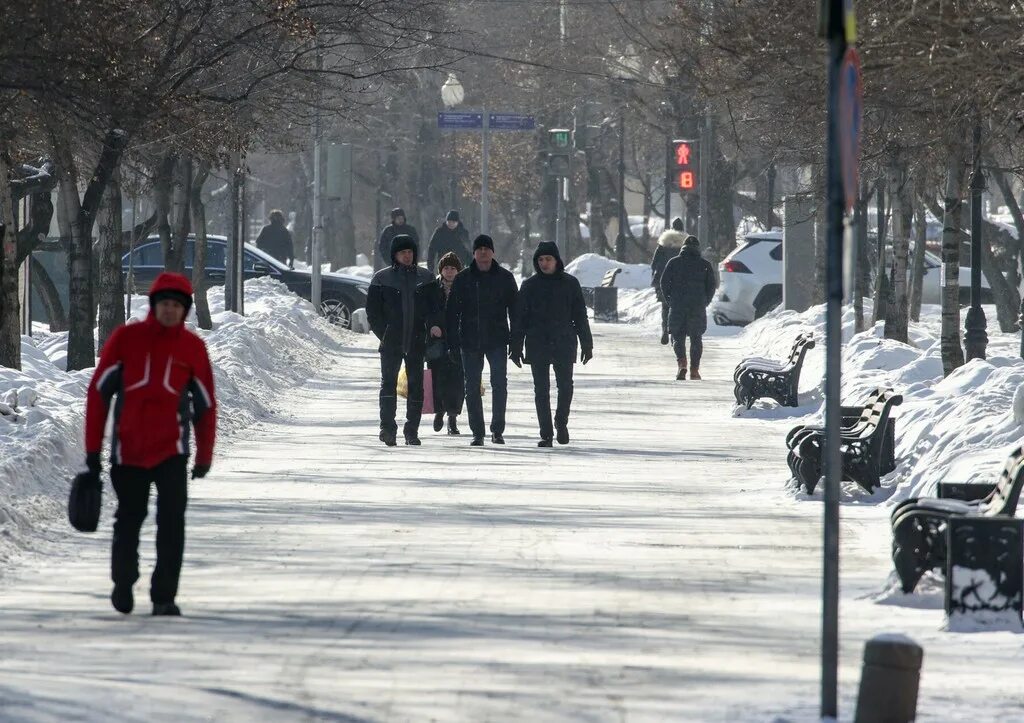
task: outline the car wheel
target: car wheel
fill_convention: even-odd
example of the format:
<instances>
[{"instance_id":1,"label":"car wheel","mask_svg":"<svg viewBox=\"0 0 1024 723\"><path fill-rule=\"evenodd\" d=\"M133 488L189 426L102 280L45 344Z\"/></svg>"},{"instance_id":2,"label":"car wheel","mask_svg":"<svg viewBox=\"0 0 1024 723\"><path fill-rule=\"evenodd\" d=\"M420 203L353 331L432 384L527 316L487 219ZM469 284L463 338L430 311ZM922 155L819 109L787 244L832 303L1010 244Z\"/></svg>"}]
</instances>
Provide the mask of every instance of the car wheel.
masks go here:
<instances>
[{"instance_id":1,"label":"car wheel","mask_svg":"<svg viewBox=\"0 0 1024 723\"><path fill-rule=\"evenodd\" d=\"M345 329L351 329L352 310L348 303L344 300L334 299L324 299L321 303L320 311L322 316L330 323Z\"/></svg>"},{"instance_id":2,"label":"car wheel","mask_svg":"<svg viewBox=\"0 0 1024 723\"><path fill-rule=\"evenodd\" d=\"M755 319L760 319L768 313L778 307L781 303L781 298L774 296L767 296L756 301L754 306L755 314Z\"/></svg>"}]
</instances>

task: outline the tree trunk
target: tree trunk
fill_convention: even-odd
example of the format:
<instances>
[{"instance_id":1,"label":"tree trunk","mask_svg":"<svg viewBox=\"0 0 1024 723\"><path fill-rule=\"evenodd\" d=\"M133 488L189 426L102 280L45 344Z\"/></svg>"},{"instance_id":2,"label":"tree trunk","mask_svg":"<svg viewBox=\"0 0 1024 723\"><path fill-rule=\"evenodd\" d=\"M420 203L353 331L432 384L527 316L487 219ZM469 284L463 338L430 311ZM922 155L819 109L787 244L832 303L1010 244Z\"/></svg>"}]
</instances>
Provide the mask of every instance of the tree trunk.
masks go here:
<instances>
[{"instance_id":1,"label":"tree trunk","mask_svg":"<svg viewBox=\"0 0 1024 723\"><path fill-rule=\"evenodd\" d=\"M947 166L943 216L942 255L941 326L941 351L944 373L946 377L965 363L960 334L961 325L960 320L959 277L960 245L959 241L963 160L960 147L950 150Z\"/></svg>"},{"instance_id":2,"label":"tree trunk","mask_svg":"<svg viewBox=\"0 0 1024 723\"><path fill-rule=\"evenodd\" d=\"M885 338L908 344L908 310L909 302L907 278L909 243L909 224L912 207L909 202L909 187L905 165L900 164L893 167L890 186L895 192L892 205L893 211L893 258L890 284L889 307L885 316L884 334Z\"/></svg>"},{"instance_id":3,"label":"tree trunk","mask_svg":"<svg viewBox=\"0 0 1024 723\"><path fill-rule=\"evenodd\" d=\"M189 156L179 156L174 163L172 174L170 233L170 247L165 249L165 270L184 274L185 266L187 241L190 229L190 211L189 204L191 195L192 175L192 162Z\"/></svg>"},{"instance_id":4,"label":"tree trunk","mask_svg":"<svg viewBox=\"0 0 1024 723\"><path fill-rule=\"evenodd\" d=\"M870 282L869 255L867 225L868 190L866 181L862 181L859 195L857 199L854 211L854 232L856 236L856 266L857 272L854 282L853 299L855 318L855 329L858 333L866 330L864 301Z\"/></svg>"},{"instance_id":5,"label":"tree trunk","mask_svg":"<svg viewBox=\"0 0 1024 723\"><path fill-rule=\"evenodd\" d=\"M17 257L17 228L14 222L14 205L10 186L8 180L10 176L10 168L5 159L5 154L0 154L0 213L2 224L0 228L0 245L2 245L2 259L0 259L0 366L21 370L20 346L21 342L20 317L20 305L18 296Z\"/></svg>"},{"instance_id":6,"label":"tree trunk","mask_svg":"<svg viewBox=\"0 0 1024 723\"><path fill-rule=\"evenodd\" d=\"M992 226L983 222L981 237L981 252L982 270L991 290L993 301L996 307L997 321L1002 332L1007 333L1016 332L1019 328L1017 319L1020 303L1020 295L1018 289L1009 283L1000 270L993 255L989 230Z\"/></svg>"},{"instance_id":7,"label":"tree trunk","mask_svg":"<svg viewBox=\"0 0 1024 723\"><path fill-rule=\"evenodd\" d=\"M202 189L209 175L210 166L208 162L203 161L198 164L196 175L191 185L190 205L192 216L192 226L195 235L192 280L194 294L197 323L200 329L212 330L212 320L208 302L206 276L207 237L205 204L202 199Z\"/></svg>"},{"instance_id":8,"label":"tree trunk","mask_svg":"<svg viewBox=\"0 0 1024 723\"><path fill-rule=\"evenodd\" d=\"M876 264L872 318L874 325L886 317L887 300L889 295L887 279L886 248L886 239L888 231L886 204L887 188L884 176L880 176L876 182L876 192L877 234L875 254Z\"/></svg>"},{"instance_id":9,"label":"tree trunk","mask_svg":"<svg viewBox=\"0 0 1024 723\"><path fill-rule=\"evenodd\" d=\"M67 317L57 288L47 270L34 256L30 256L32 267L32 281L34 289L38 292L47 315L51 332L67 331L68 327Z\"/></svg>"},{"instance_id":10,"label":"tree trunk","mask_svg":"<svg viewBox=\"0 0 1024 723\"><path fill-rule=\"evenodd\" d=\"M916 214L917 222L912 270L911 275L910 304L910 319L919 323L922 304L923 279L925 268L926 236L926 209L924 203L918 198L916 204Z\"/></svg>"},{"instance_id":11,"label":"tree trunk","mask_svg":"<svg viewBox=\"0 0 1024 723\"><path fill-rule=\"evenodd\" d=\"M1008 280L1009 284L1020 292L1022 254L1022 248L1024 248L1024 215L1003 172L997 168L995 163L989 158L988 165L993 167L992 176L997 184L1014 221L1014 225L1017 231L1017 239L1014 254L1015 262L1012 266Z\"/></svg>"},{"instance_id":12,"label":"tree trunk","mask_svg":"<svg viewBox=\"0 0 1024 723\"><path fill-rule=\"evenodd\" d=\"M125 305L121 258L123 254L122 227L122 199L120 185L120 174L115 171L105 192L98 216L99 224L99 255L97 285L99 310L98 319L98 342L101 349L116 328L125 323Z\"/></svg>"},{"instance_id":13,"label":"tree trunk","mask_svg":"<svg viewBox=\"0 0 1024 723\"><path fill-rule=\"evenodd\" d=\"M820 171L815 169L812 174L812 186L814 193L815 208L814 212L815 256L814 260L815 264L815 282L812 295L812 305L824 304L826 300L827 266L826 219L826 203L824 195L824 182Z\"/></svg>"}]
</instances>

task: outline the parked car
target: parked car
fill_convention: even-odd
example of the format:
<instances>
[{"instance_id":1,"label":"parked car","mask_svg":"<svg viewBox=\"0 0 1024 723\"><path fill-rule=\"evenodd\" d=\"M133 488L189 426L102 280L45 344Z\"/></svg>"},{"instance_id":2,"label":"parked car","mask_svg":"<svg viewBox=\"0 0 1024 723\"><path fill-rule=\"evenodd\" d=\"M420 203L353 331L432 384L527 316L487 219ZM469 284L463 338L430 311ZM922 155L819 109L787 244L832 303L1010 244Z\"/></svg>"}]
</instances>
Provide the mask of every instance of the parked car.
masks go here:
<instances>
[{"instance_id":1,"label":"parked car","mask_svg":"<svg viewBox=\"0 0 1024 723\"><path fill-rule=\"evenodd\" d=\"M720 283L711 307L712 317L717 325L745 325L763 316L782 302L783 256L782 230L751 233L744 236L737 246L719 265ZM930 304L941 304L941 260L934 254L926 250L921 303ZM970 268L962 266L959 271L960 301L964 306L970 302ZM982 303L991 303L991 293L988 281L982 276ZM887 253L887 268L891 266L891 246ZM913 248L908 264L912 264Z\"/></svg>"},{"instance_id":2,"label":"parked car","mask_svg":"<svg viewBox=\"0 0 1024 723\"><path fill-rule=\"evenodd\" d=\"M321 277L321 314L333 323L349 329L353 310L365 307L369 283L365 278L338 273L323 273ZM245 279L270 276L282 282L292 291L308 301L311 297L311 272L307 270L295 270L254 246L246 243L243 254L243 274ZM147 241L122 258L122 271L128 288L129 266L134 280L134 293L145 293L158 274L164 270L162 251L158 236L150 236ZM208 235L205 281L211 286L224 285L226 276L227 239L223 236ZM191 276L194 256L194 236L189 235L185 252L185 274Z\"/></svg>"}]
</instances>

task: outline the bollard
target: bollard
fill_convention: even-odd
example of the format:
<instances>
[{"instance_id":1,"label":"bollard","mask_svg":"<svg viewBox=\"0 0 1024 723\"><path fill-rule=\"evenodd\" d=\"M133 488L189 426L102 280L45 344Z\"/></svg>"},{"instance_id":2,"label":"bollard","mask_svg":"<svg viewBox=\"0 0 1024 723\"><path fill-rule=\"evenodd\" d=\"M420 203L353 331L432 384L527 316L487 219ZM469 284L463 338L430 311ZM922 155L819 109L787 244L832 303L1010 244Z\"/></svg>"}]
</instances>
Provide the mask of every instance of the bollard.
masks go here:
<instances>
[{"instance_id":1,"label":"bollard","mask_svg":"<svg viewBox=\"0 0 1024 723\"><path fill-rule=\"evenodd\" d=\"M908 723L915 720L921 666L923 657L923 649L908 637L896 634L881 634L865 643L862 674L858 696L855 723Z\"/></svg>"}]
</instances>

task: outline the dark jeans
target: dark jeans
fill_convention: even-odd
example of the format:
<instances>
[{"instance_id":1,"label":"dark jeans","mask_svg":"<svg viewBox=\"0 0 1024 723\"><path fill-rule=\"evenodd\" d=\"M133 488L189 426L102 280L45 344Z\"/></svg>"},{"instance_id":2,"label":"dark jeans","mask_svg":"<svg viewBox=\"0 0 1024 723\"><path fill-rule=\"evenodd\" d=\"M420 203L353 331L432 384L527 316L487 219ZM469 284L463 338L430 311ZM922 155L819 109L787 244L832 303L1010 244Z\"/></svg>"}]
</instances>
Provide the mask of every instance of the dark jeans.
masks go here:
<instances>
[{"instance_id":1,"label":"dark jeans","mask_svg":"<svg viewBox=\"0 0 1024 723\"><path fill-rule=\"evenodd\" d=\"M404 356L399 352L383 351L381 355L381 383L379 396L380 414L380 430L397 433L396 415L397 409L397 381L403 360L405 362L408 384L408 392L406 410L406 421L403 431L406 436L417 436L422 413L424 388L423 378L424 358L422 351L414 351Z\"/></svg>"},{"instance_id":2,"label":"dark jeans","mask_svg":"<svg viewBox=\"0 0 1024 723\"><path fill-rule=\"evenodd\" d=\"M661 303L661 323L662 333L667 335L668 331L669 304L663 300Z\"/></svg>"},{"instance_id":3,"label":"dark jeans","mask_svg":"<svg viewBox=\"0 0 1024 723\"><path fill-rule=\"evenodd\" d=\"M557 406L554 418L555 427L567 426L573 394L573 361L557 361L553 363L530 363L534 382L535 400L541 439L553 439L552 418L550 404L550 368L554 366L557 391Z\"/></svg>"},{"instance_id":4,"label":"dark jeans","mask_svg":"<svg viewBox=\"0 0 1024 723\"><path fill-rule=\"evenodd\" d=\"M456 417L461 414L465 398L465 384L463 370L461 363L443 359L431 365L432 377L432 388L435 414L445 414Z\"/></svg>"},{"instance_id":5,"label":"dark jeans","mask_svg":"<svg viewBox=\"0 0 1024 723\"><path fill-rule=\"evenodd\" d=\"M691 368L699 368L703 349L702 335L698 334L690 334L690 352L689 363ZM686 335L679 334L672 337L674 351L677 359L686 360Z\"/></svg>"},{"instance_id":6,"label":"dark jeans","mask_svg":"<svg viewBox=\"0 0 1024 723\"><path fill-rule=\"evenodd\" d=\"M138 544L141 527L146 517L151 484L155 483L157 490L157 507L156 565L151 578L150 596L153 603L172 603L176 596L183 556L185 527L184 518L187 501L187 456L175 456L152 468L113 465L111 469L111 481L118 499L113 532L111 576L116 585L133 585L139 578Z\"/></svg>"},{"instance_id":7,"label":"dark jeans","mask_svg":"<svg viewBox=\"0 0 1024 723\"><path fill-rule=\"evenodd\" d=\"M490 429L493 434L503 434L505 427L505 416L507 400L507 347L502 346L486 351L462 350L462 358L465 377L466 404L471 431L474 437L483 437L485 433L482 400L480 390L485 357L490 369L490 379L492 394L492 411Z\"/></svg>"}]
</instances>

